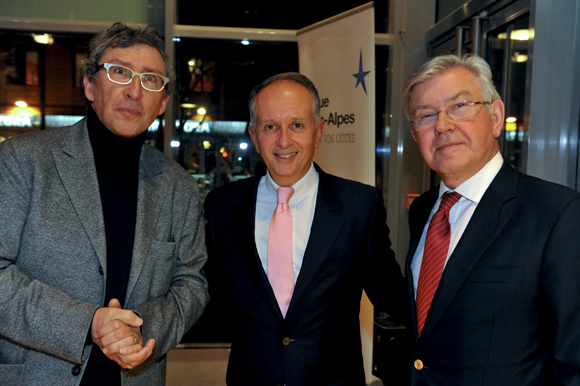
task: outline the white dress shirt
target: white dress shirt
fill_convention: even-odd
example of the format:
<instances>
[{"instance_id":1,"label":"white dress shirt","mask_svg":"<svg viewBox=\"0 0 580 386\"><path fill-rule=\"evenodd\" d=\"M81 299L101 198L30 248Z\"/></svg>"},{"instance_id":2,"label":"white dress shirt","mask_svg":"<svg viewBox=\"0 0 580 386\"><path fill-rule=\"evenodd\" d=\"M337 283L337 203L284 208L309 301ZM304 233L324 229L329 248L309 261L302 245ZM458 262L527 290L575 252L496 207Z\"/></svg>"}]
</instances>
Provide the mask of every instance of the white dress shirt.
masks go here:
<instances>
[{"instance_id":1,"label":"white dress shirt","mask_svg":"<svg viewBox=\"0 0 580 386\"><path fill-rule=\"evenodd\" d=\"M453 252L466 228L477 206L485 192L501 168L503 163L503 159L499 151L481 170L454 190L450 189L442 181L439 191L439 197L432 209L431 213L423 231L421 238L414 255L411 265L413 276L415 295L416 296L420 270L428 227L440 204L443 194L449 191L454 191L458 193L462 196L458 202L450 209L449 217L451 232L450 243L447 257L445 265Z\"/></svg>"},{"instance_id":2,"label":"white dress shirt","mask_svg":"<svg viewBox=\"0 0 580 386\"><path fill-rule=\"evenodd\" d=\"M308 242L315 210L319 179L318 175L312 163L310 168L306 175L296 182L292 187L295 191L288 204L292 215L292 258L294 274L294 282L296 283L302 264L305 250ZM274 182L269 173L261 179L258 188L255 219L255 240L258 253L263 267L267 276L268 272L267 251L268 237L271 219L277 205L277 190L279 186Z\"/></svg>"}]
</instances>

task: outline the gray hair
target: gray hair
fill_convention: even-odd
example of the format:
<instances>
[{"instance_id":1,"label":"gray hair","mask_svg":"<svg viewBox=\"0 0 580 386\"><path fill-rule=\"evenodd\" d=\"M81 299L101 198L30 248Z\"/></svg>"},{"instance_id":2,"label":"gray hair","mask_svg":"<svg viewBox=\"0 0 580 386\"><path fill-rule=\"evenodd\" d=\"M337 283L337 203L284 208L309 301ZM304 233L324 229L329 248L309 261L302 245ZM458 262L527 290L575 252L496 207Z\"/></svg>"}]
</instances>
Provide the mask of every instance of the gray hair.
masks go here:
<instances>
[{"instance_id":1,"label":"gray hair","mask_svg":"<svg viewBox=\"0 0 580 386\"><path fill-rule=\"evenodd\" d=\"M173 91L176 77L173 68L167 55L164 49L164 42L160 36L150 24L144 29L133 29L122 23L116 23L107 29L96 34L91 40L89 44L89 57L82 67L82 75L87 77L92 83L96 83L97 65L106 51L110 48L127 48L137 44L145 44L157 49L161 56L165 65L165 76L169 77L170 81L165 88L165 96L170 95Z\"/></svg>"},{"instance_id":2,"label":"gray hair","mask_svg":"<svg viewBox=\"0 0 580 386\"><path fill-rule=\"evenodd\" d=\"M461 67L471 72L480 84L483 97L488 101L492 102L501 98L494 85L492 79L492 75L490 67L486 61L480 57L474 54L464 54L460 57L455 55L450 54L434 57L424 64L409 77L404 86L402 95L404 102L404 107L407 118L411 119L411 113L409 110L409 103L413 87L417 85L425 82L436 76L441 74L452 68Z\"/></svg>"},{"instance_id":3,"label":"gray hair","mask_svg":"<svg viewBox=\"0 0 580 386\"><path fill-rule=\"evenodd\" d=\"M295 72L287 72L272 76L258 85L251 91L249 99L250 121L251 126L255 127L256 119L255 99L262 90L273 83L286 80L295 82L305 87L310 93L313 99L313 104L312 109L315 119L315 124L319 122L321 118L320 113L320 101L318 92L312 81L303 75Z\"/></svg>"}]
</instances>

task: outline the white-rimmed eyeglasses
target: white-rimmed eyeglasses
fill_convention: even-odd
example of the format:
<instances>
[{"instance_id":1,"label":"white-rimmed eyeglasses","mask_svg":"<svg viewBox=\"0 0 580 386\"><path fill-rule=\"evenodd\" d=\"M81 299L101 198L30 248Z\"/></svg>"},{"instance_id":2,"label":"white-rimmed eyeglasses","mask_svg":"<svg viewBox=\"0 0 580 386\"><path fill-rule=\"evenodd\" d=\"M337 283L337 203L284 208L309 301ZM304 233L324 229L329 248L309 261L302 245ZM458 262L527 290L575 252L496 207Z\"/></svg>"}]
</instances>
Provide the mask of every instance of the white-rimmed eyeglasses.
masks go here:
<instances>
[{"instance_id":1,"label":"white-rimmed eyeglasses","mask_svg":"<svg viewBox=\"0 0 580 386\"><path fill-rule=\"evenodd\" d=\"M108 78L111 82L124 85L130 83L136 75L138 76L141 82L143 88L149 91L158 92L162 91L171 78L165 76L153 73L140 73L122 65L109 63L104 63L96 66L97 71L105 67Z\"/></svg>"}]
</instances>

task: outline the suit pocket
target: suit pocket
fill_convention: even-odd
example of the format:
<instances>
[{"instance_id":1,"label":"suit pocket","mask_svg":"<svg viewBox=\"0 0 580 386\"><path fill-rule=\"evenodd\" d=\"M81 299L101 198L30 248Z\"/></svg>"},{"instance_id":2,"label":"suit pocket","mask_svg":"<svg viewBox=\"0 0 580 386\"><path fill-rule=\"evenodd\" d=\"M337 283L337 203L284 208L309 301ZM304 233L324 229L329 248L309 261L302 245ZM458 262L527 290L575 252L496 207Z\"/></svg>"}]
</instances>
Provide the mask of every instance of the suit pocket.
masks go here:
<instances>
[{"instance_id":1,"label":"suit pocket","mask_svg":"<svg viewBox=\"0 0 580 386\"><path fill-rule=\"evenodd\" d=\"M4 386L19 386L23 385L23 377L24 365L0 365L0 383Z\"/></svg>"},{"instance_id":2,"label":"suit pocket","mask_svg":"<svg viewBox=\"0 0 580 386\"><path fill-rule=\"evenodd\" d=\"M475 267L465 281L468 282L495 283L510 282L523 282L525 278L525 271L523 267Z\"/></svg>"}]
</instances>

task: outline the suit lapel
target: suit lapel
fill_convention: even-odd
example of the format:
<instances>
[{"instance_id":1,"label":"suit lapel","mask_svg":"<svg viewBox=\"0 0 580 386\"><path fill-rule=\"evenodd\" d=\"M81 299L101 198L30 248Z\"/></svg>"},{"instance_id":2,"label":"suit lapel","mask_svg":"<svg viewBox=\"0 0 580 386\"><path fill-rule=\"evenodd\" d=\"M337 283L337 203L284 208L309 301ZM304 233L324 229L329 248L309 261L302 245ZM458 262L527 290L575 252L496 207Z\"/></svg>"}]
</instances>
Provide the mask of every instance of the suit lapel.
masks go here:
<instances>
[{"instance_id":1,"label":"suit lapel","mask_svg":"<svg viewBox=\"0 0 580 386\"><path fill-rule=\"evenodd\" d=\"M479 203L465 231L450 258L445 268L437 291L435 295L420 339L419 344L428 336L443 314L451 301L463 284L473 268L501 232L514 213L516 201L516 190L518 175L504 159L504 164Z\"/></svg>"},{"instance_id":2,"label":"suit lapel","mask_svg":"<svg viewBox=\"0 0 580 386\"><path fill-rule=\"evenodd\" d=\"M255 242L255 223L256 201L259 183L261 179L260 175L251 179L240 191L234 204L230 231L234 236L234 240L236 248L246 270L252 284L256 286L273 312L282 318L282 315L258 254Z\"/></svg>"},{"instance_id":3,"label":"suit lapel","mask_svg":"<svg viewBox=\"0 0 580 386\"><path fill-rule=\"evenodd\" d=\"M57 172L85 231L93 246L103 270L107 273L106 244L105 233L100 194L93 154L86 126L86 118L75 124L77 130L72 131L63 148L51 150Z\"/></svg>"},{"instance_id":4,"label":"suit lapel","mask_svg":"<svg viewBox=\"0 0 580 386\"><path fill-rule=\"evenodd\" d=\"M141 154L139 172L138 194L137 213L135 235L131 265L131 269L127 288L125 304L129 304L130 299L143 268L152 240L154 239L155 229L162 206L165 200L169 195L170 183L166 176L158 166L163 164L163 160L159 160L156 152L147 145L143 145Z\"/></svg>"},{"instance_id":5,"label":"suit lapel","mask_svg":"<svg viewBox=\"0 0 580 386\"><path fill-rule=\"evenodd\" d=\"M329 175L325 173L315 164L316 169L319 174L319 184L314 217L310 235L304 255L302 265L288 311L287 316L291 314L304 296L310 284L314 281L327 257L339 234L345 219L342 211L343 205L341 201L336 187Z\"/></svg>"},{"instance_id":6,"label":"suit lapel","mask_svg":"<svg viewBox=\"0 0 580 386\"><path fill-rule=\"evenodd\" d=\"M426 193L422 198L425 202L416 202L421 207L413 208L413 212L418 218L411 218L410 223L414 226L411 230L411 240L405 266L407 281L408 292L411 308L411 320L414 331L413 337L416 337L418 333L417 326L417 320L415 300L415 293L413 275L411 264L418 245L425 227L429 218L430 213L438 197L439 185Z\"/></svg>"}]
</instances>

